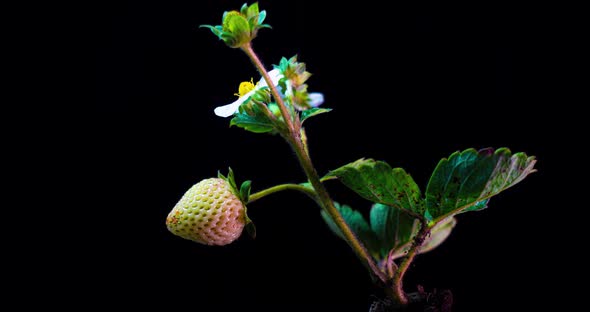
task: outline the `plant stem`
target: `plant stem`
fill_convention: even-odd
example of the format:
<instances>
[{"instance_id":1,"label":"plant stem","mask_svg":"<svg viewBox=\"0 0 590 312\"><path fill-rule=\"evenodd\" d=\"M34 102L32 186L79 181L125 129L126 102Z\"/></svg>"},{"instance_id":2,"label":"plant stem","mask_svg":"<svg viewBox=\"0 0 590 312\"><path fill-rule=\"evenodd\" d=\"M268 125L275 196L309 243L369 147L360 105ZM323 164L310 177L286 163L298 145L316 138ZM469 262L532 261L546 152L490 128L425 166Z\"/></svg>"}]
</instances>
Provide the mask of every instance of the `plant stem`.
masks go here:
<instances>
[{"instance_id":1,"label":"plant stem","mask_svg":"<svg viewBox=\"0 0 590 312\"><path fill-rule=\"evenodd\" d=\"M331 198L324 185L320 182L320 178L315 169L308 154L305 151L300 140L293 139L290 143L295 151L300 162L310 182L316 191L318 196L319 202L341 231L352 249L356 252L357 256L361 259L375 277L385 283L387 279L385 275L380 269L372 257L362 243L356 236L349 226L348 226L339 212L335 207Z\"/></svg>"},{"instance_id":2,"label":"plant stem","mask_svg":"<svg viewBox=\"0 0 590 312\"><path fill-rule=\"evenodd\" d=\"M427 222L421 217L421 228L419 232L413 240L413 244L404 259L399 266L393 277L392 284L392 289L393 293L391 294L394 300L396 300L400 305L404 306L408 304L408 299L403 289L403 278L413 260L418 253L430 231L430 227L428 227Z\"/></svg>"},{"instance_id":3,"label":"plant stem","mask_svg":"<svg viewBox=\"0 0 590 312\"><path fill-rule=\"evenodd\" d=\"M288 133L282 133L282 135L293 149L309 181L316 192L319 205L327 212L343 234L348 243L369 271L371 275L385 284L387 280L386 275L380 269L371 255L344 220L339 212L335 207L331 198L323 184L303 144L300 123L293 124L291 115L276 87L272 82L262 63L253 50L249 42L241 48L249 57L260 73L265 79L287 125Z\"/></svg>"},{"instance_id":4,"label":"plant stem","mask_svg":"<svg viewBox=\"0 0 590 312\"><path fill-rule=\"evenodd\" d=\"M258 192L250 195L248 203L249 204L259 199L279 191L290 190L294 190L302 192L314 199L316 198L316 193L311 189L301 185L295 184L280 184L282 185L277 185Z\"/></svg>"}]
</instances>

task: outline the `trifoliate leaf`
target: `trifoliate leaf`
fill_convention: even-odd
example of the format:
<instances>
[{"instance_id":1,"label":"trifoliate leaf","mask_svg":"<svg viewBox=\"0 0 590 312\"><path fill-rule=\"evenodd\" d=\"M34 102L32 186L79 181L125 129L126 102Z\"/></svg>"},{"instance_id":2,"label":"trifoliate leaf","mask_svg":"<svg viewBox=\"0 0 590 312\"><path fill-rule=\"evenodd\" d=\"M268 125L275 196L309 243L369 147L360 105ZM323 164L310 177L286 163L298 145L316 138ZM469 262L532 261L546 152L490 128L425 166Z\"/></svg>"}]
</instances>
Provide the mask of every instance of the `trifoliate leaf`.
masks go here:
<instances>
[{"instance_id":1,"label":"trifoliate leaf","mask_svg":"<svg viewBox=\"0 0 590 312\"><path fill-rule=\"evenodd\" d=\"M447 159L442 159L435 169L431 177L426 190L426 217L432 219L431 224L438 222L452 215L467 211L481 210L486 207L489 198L516 184L534 171L535 158L522 153L511 154L510 150L502 148L495 151L488 149L477 151L473 149L468 149L462 152L455 152Z\"/></svg>"},{"instance_id":2,"label":"trifoliate leaf","mask_svg":"<svg viewBox=\"0 0 590 312\"><path fill-rule=\"evenodd\" d=\"M341 182L361 196L373 202L396 207L421 215L423 214L423 205L419 188L410 175L405 172L403 168L396 168L392 169L387 163L370 159L361 159L330 172L329 175L337 177Z\"/></svg>"}]
</instances>

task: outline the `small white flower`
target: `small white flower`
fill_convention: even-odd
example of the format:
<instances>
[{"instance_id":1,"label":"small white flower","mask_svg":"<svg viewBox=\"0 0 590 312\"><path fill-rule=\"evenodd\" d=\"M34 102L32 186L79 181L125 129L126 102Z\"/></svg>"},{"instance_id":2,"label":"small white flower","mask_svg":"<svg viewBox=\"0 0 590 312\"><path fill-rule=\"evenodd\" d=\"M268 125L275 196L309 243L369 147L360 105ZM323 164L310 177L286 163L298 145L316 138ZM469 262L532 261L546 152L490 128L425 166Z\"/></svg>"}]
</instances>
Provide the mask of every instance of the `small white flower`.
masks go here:
<instances>
[{"instance_id":1,"label":"small white flower","mask_svg":"<svg viewBox=\"0 0 590 312\"><path fill-rule=\"evenodd\" d=\"M324 97L322 93L316 93L318 92L314 93L309 93L308 96L308 104L312 107L317 107L324 103ZM293 86L291 82L292 81L287 81L286 84L286 89L285 96L288 97L293 96Z\"/></svg>"},{"instance_id":2,"label":"small white flower","mask_svg":"<svg viewBox=\"0 0 590 312\"><path fill-rule=\"evenodd\" d=\"M309 100L309 105L313 107L317 107L324 103L324 95L321 93L310 93L308 94Z\"/></svg>"},{"instance_id":3,"label":"small white flower","mask_svg":"<svg viewBox=\"0 0 590 312\"><path fill-rule=\"evenodd\" d=\"M238 111L240 105L245 102L258 90L268 85L263 77L254 85L252 81L248 82L244 82L240 83L238 94L236 94L239 98L235 101L233 103L215 108L214 113L218 116L223 117L227 117L231 116ZM268 73L272 82L274 86L278 85L279 81L283 76L278 69L274 69L268 72Z\"/></svg>"},{"instance_id":4,"label":"small white flower","mask_svg":"<svg viewBox=\"0 0 590 312\"><path fill-rule=\"evenodd\" d=\"M229 117L238 112L240 105L247 101L257 90L268 86L264 78L261 78L255 85L252 80L240 83L238 93L234 94L239 97L237 100L230 104L218 107L214 109L214 113L218 116L223 117ZM324 96L320 93L309 93L309 103L312 107L316 107L320 105L324 102ZM278 86L280 79L284 77L280 72L279 69L274 69L268 72L268 73L274 86ZM292 94L292 88L290 82L287 82L287 95Z\"/></svg>"}]
</instances>

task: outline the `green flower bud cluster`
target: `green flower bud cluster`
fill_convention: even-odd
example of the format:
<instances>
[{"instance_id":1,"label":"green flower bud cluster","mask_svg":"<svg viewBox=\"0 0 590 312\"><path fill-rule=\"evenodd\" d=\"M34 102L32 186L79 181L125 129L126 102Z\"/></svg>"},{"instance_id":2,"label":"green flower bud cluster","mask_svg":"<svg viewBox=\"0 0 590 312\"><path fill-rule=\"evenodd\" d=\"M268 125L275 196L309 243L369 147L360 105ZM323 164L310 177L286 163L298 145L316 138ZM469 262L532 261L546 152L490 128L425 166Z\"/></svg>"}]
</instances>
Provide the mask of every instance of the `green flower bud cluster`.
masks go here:
<instances>
[{"instance_id":1,"label":"green flower bud cluster","mask_svg":"<svg viewBox=\"0 0 590 312\"><path fill-rule=\"evenodd\" d=\"M299 110L306 110L311 108L309 94L308 94L306 81L311 77L311 73L307 72L305 63L297 62L297 56L293 56L291 59L282 58L278 66L275 66L286 79L282 80L280 84L283 89L283 92L293 106Z\"/></svg>"},{"instance_id":2,"label":"green flower bud cluster","mask_svg":"<svg viewBox=\"0 0 590 312\"><path fill-rule=\"evenodd\" d=\"M238 48L250 43L257 35L259 29L266 28L270 28L269 24L262 24L266 17L266 11L259 11L258 2L248 6L246 2L239 11L225 11L222 18L222 25L218 25L214 26L210 25L202 25L199 27L204 27L210 29L219 39L224 41L229 47Z\"/></svg>"}]
</instances>

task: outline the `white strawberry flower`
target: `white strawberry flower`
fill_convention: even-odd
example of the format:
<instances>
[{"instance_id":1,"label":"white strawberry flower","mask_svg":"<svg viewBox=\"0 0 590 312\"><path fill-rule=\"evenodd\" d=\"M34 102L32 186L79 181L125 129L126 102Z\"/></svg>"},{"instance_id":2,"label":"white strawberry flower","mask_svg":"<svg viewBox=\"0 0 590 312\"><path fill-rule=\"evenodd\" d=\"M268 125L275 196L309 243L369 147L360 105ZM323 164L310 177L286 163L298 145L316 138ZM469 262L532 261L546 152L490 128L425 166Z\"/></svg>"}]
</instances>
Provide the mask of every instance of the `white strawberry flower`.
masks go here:
<instances>
[{"instance_id":1,"label":"white strawberry flower","mask_svg":"<svg viewBox=\"0 0 590 312\"><path fill-rule=\"evenodd\" d=\"M317 107L324 103L324 96L322 93L314 92L315 93L310 93L308 94L309 100L309 105L312 107Z\"/></svg>"},{"instance_id":2,"label":"white strawberry flower","mask_svg":"<svg viewBox=\"0 0 590 312\"><path fill-rule=\"evenodd\" d=\"M239 97L237 100L230 104L218 107L213 110L215 114L220 117L229 117L238 112L240 106L248 100L257 90L268 86L265 79L261 78L255 85L252 80L240 83L238 91L235 95ZM322 93L309 93L310 106L315 107L320 105L325 101ZM281 74L279 69L274 69L268 72L272 83L275 87L278 86L279 82L284 76ZM290 92L291 85L288 81L286 94Z\"/></svg>"}]
</instances>

